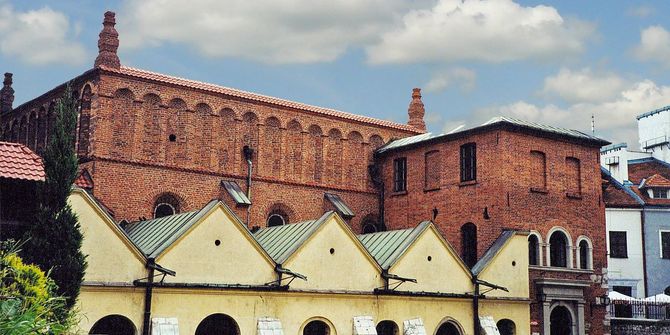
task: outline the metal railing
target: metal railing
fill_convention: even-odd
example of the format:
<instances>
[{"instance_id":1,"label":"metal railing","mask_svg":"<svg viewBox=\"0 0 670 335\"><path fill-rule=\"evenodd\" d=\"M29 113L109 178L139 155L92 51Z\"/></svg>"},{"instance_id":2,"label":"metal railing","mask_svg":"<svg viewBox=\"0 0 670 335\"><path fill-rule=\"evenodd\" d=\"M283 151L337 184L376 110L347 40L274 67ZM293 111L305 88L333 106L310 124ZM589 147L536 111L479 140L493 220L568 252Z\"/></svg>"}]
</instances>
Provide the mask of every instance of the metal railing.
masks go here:
<instances>
[{"instance_id":1,"label":"metal railing","mask_svg":"<svg viewBox=\"0 0 670 335\"><path fill-rule=\"evenodd\" d=\"M608 311L611 318L630 318L643 319L666 320L670 320L670 303L666 303L645 301L612 300L608 307Z\"/></svg>"}]
</instances>

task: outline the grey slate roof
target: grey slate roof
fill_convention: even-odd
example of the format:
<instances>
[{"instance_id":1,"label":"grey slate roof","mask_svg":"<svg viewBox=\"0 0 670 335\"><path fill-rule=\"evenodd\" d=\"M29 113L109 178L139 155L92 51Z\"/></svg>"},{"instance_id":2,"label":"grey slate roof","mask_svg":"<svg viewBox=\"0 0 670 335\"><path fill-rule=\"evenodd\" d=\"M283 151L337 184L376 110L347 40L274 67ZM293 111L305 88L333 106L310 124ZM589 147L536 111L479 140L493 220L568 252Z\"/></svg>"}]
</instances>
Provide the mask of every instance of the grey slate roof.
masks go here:
<instances>
[{"instance_id":1,"label":"grey slate roof","mask_svg":"<svg viewBox=\"0 0 670 335\"><path fill-rule=\"evenodd\" d=\"M200 210L182 213L155 219L136 222L128 224L125 228L126 233L134 244L149 258L154 258L159 255L211 209L220 202L217 200L213 200Z\"/></svg>"},{"instance_id":2,"label":"grey slate roof","mask_svg":"<svg viewBox=\"0 0 670 335\"><path fill-rule=\"evenodd\" d=\"M282 264L331 216L335 213L330 211L325 213L318 220L312 220L272 227L263 228L257 231L254 236L261 246L277 264Z\"/></svg>"},{"instance_id":3,"label":"grey slate roof","mask_svg":"<svg viewBox=\"0 0 670 335\"><path fill-rule=\"evenodd\" d=\"M609 144L609 142L592 135L576 130L551 126L510 117L502 116L497 116L478 126L445 134L426 133L396 140L393 141L377 149L376 153L383 153L392 150L405 147L416 144L430 141L460 136L468 132L475 130L493 126L506 124L531 130L583 140L600 143L602 145Z\"/></svg>"},{"instance_id":4,"label":"grey slate roof","mask_svg":"<svg viewBox=\"0 0 670 335\"><path fill-rule=\"evenodd\" d=\"M504 230L500 235L494 242L491 246L473 267L470 271L475 275L479 275L489 264L497 254L501 251L503 247L507 242L510 239L517 233L513 230Z\"/></svg>"},{"instance_id":5,"label":"grey slate roof","mask_svg":"<svg viewBox=\"0 0 670 335\"><path fill-rule=\"evenodd\" d=\"M350 218L355 216L355 214L350 208L338 195L330 193L325 193L324 196L329 202L331 202L341 216L346 218Z\"/></svg>"},{"instance_id":6,"label":"grey slate roof","mask_svg":"<svg viewBox=\"0 0 670 335\"><path fill-rule=\"evenodd\" d=\"M420 223L417 227L408 229L387 231L368 234L364 234L357 236L368 251L375 259L382 269L387 270L400 258L409 247L421 234L426 229L430 226L431 222L425 221Z\"/></svg>"}]
</instances>

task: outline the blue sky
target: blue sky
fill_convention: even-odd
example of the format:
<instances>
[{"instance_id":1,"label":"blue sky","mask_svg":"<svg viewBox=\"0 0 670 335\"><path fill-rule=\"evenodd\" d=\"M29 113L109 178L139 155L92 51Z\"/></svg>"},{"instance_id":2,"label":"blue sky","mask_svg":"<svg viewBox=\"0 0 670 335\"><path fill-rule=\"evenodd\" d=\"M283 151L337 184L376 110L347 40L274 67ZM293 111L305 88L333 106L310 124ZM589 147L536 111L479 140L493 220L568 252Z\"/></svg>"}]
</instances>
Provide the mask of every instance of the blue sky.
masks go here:
<instances>
[{"instance_id":1,"label":"blue sky","mask_svg":"<svg viewBox=\"0 0 670 335\"><path fill-rule=\"evenodd\" d=\"M474 125L500 114L589 132L591 115L595 116L597 134L613 142L628 141L630 147L637 147L636 115L670 104L670 25L663 20L670 11L670 1L570 1L338 0L319 2L300 0L253 1L213 0L32 1L0 0L0 71L14 72L15 106L91 68L97 52L97 39L104 11L116 11L121 43L120 58L125 65L380 118L405 122L412 87L422 87L429 131L445 132L461 124Z\"/></svg>"}]
</instances>

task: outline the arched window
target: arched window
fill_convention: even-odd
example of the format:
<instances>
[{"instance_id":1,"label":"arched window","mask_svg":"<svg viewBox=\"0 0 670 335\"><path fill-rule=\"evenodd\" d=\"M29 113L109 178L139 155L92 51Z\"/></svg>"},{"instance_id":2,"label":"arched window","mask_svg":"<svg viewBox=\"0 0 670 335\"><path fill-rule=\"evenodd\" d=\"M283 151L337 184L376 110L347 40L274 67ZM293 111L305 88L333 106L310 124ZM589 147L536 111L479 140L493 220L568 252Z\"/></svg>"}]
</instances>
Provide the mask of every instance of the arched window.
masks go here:
<instances>
[{"instance_id":1,"label":"arched window","mask_svg":"<svg viewBox=\"0 0 670 335\"><path fill-rule=\"evenodd\" d=\"M273 213L269 215L267 222L267 226L269 227L280 226L286 224L286 220L283 214L281 213Z\"/></svg>"},{"instance_id":2,"label":"arched window","mask_svg":"<svg viewBox=\"0 0 670 335\"><path fill-rule=\"evenodd\" d=\"M591 251L591 247L586 239L580 239L582 240L578 243L579 251L579 268L582 269L588 269L592 268Z\"/></svg>"},{"instance_id":3,"label":"arched window","mask_svg":"<svg viewBox=\"0 0 670 335\"><path fill-rule=\"evenodd\" d=\"M572 334L572 318L570 312L566 307L562 306L557 306L551 311L550 318L550 335L557 335Z\"/></svg>"},{"instance_id":4,"label":"arched window","mask_svg":"<svg viewBox=\"0 0 670 335\"><path fill-rule=\"evenodd\" d=\"M163 194L158 197L157 198L154 203L154 218L159 218L176 214L180 212L180 201L175 195L167 193L168 194Z\"/></svg>"},{"instance_id":5,"label":"arched window","mask_svg":"<svg viewBox=\"0 0 670 335\"><path fill-rule=\"evenodd\" d=\"M213 334L222 335L240 335L239 327L233 318L227 315L223 314L212 314L201 321L196 330L195 335L209 335Z\"/></svg>"},{"instance_id":6,"label":"arched window","mask_svg":"<svg viewBox=\"0 0 670 335\"><path fill-rule=\"evenodd\" d=\"M471 268L476 264L477 258L477 230L476 226L472 223L465 223L461 228L461 256L466 265Z\"/></svg>"},{"instance_id":7,"label":"arched window","mask_svg":"<svg viewBox=\"0 0 670 335\"><path fill-rule=\"evenodd\" d=\"M503 319L498 321L496 325L499 331L500 335L515 335L516 333L516 328L515 323L511 320L507 319Z\"/></svg>"},{"instance_id":8,"label":"arched window","mask_svg":"<svg viewBox=\"0 0 670 335\"><path fill-rule=\"evenodd\" d=\"M539 262L540 257L539 256L539 241L537 236L533 234L531 234L528 238L529 265L540 265Z\"/></svg>"},{"instance_id":9,"label":"arched window","mask_svg":"<svg viewBox=\"0 0 670 335\"><path fill-rule=\"evenodd\" d=\"M461 331L460 331L458 326L452 322L448 321L443 323L442 323L438 329L435 335L461 335Z\"/></svg>"},{"instance_id":10,"label":"arched window","mask_svg":"<svg viewBox=\"0 0 670 335\"><path fill-rule=\"evenodd\" d=\"M549 241L550 247L550 265L554 267L568 267L568 241L566 235L560 231L556 231L552 233Z\"/></svg>"},{"instance_id":11,"label":"arched window","mask_svg":"<svg viewBox=\"0 0 670 335\"><path fill-rule=\"evenodd\" d=\"M303 335L329 335L330 333L330 327L324 322L319 320L315 320L310 322L306 325L305 326L303 330Z\"/></svg>"},{"instance_id":12,"label":"arched window","mask_svg":"<svg viewBox=\"0 0 670 335\"><path fill-rule=\"evenodd\" d=\"M389 320L384 320L379 322L376 326L376 330L378 335L398 335L399 331L398 329L398 325L393 321Z\"/></svg>"},{"instance_id":13,"label":"arched window","mask_svg":"<svg viewBox=\"0 0 670 335\"><path fill-rule=\"evenodd\" d=\"M93 335L94 334L99 335L103 334L108 335L135 335L136 331L135 327L132 322L124 316L118 315L109 315L102 318L95 323L89 332L89 334Z\"/></svg>"}]
</instances>

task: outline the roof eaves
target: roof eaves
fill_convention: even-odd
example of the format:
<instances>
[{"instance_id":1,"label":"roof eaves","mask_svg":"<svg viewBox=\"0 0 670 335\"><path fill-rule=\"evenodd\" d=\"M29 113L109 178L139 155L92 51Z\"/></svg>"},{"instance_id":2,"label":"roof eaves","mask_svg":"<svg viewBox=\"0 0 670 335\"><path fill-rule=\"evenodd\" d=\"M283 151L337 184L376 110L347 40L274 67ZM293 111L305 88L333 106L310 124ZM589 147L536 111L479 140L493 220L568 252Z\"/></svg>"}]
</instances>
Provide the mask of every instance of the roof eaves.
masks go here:
<instances>
[{"instance_id":1,"label":"roof eaves","mask_svg":"<svg viewBox=\"0 0 670 335\"><path fill-rule=\"evenodd\" d=\"M409 248L427 228L431 225L431 221L423 221L413 229L409 236L394 250L384 263L379 265L383 268L381 269L387 270L391 268L404 254Z\"/></svg>"},{"instance_id":2,"label":"roof eaves","mask_svg":"<svg viewBox=\"0 0 670 335\"><path fill-rule=\"evenodd\" d=\"M670 106L666 106L652 111L646 112L637 116L636 119L639 120L646 117L656 114L661 112L670 110Z\"/></svg>"},{"instance_id":3,"label":"roof eaves","mask_svg":"<svg viewBox=\"0 0 670 335\"><path fill-rule=\"evenodd\" d=\"M193 226L197 223L216 206L219 202L219 200L212 200L204 207L195 214L190 220L174 233L166 237L163 241L159 243L156 249L152 251L148 258L156 259L168 248L186 232Z\"/></svg>"},{"instance_id":4,"label":"roof eaves","mask_svg":"<svg viewBox=\"0 0 670 335\"><path fill-rule=\"evenodd\" d=\"M275 262L280 265L285 263L305 242L311 238L314 234L331 216L336 213L329 211L325 213L318 219L309 227L307 232L301 236L298 240L294 241L289 248L275 259Z\"/></svg>"}]
</instances>

